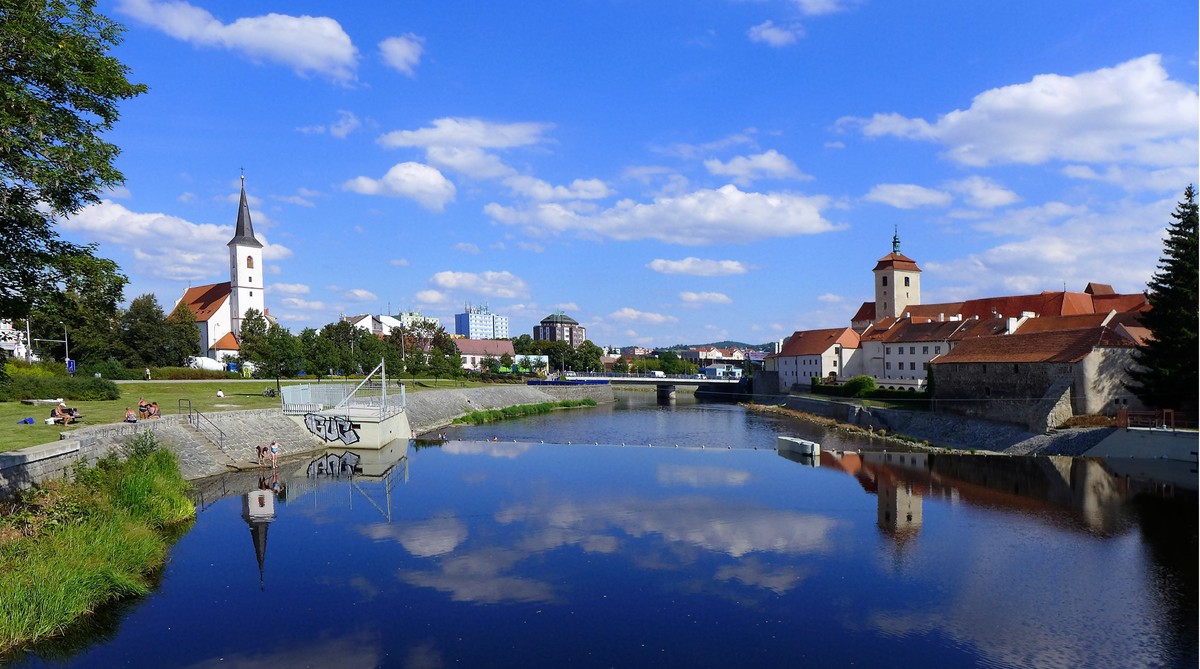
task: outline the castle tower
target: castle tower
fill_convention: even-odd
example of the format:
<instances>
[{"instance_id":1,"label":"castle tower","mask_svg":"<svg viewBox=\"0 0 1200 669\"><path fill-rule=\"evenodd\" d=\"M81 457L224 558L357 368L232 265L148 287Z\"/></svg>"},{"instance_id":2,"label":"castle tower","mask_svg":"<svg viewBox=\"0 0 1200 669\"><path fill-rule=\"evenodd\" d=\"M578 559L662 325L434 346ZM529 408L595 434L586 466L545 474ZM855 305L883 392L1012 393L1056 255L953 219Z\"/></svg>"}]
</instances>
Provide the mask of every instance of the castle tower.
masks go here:
<instances>
[{"instance_id":1,"label":"castle tower","mask_svg":"<svg viewBox=\"0 0 1200 669\"><path fill-rule=\"evenodd\" d=\"M892 242L892 253L880 259L874 269L875 317L877 321L885 318L903 316L908 305L920 305L920 275L921 271L914 260L900 253L900 241L896 230Z\"/></svg>"},{"instance_id":2,"label":"castle tower","mask_svg":"<svg viewBox=\"0 0 1200 669\"><path fill-rule=\"evenodd\" d=\"M236 335L240 335L241 325L246 310L252 308L265 313L264 290L264 269L262 263L262 252L263 246L254 235L246 194L243 175L241 179L241 195L234 237L228 243L230 255L230 285L231 331Z\"/></svg>"}]
</instances>

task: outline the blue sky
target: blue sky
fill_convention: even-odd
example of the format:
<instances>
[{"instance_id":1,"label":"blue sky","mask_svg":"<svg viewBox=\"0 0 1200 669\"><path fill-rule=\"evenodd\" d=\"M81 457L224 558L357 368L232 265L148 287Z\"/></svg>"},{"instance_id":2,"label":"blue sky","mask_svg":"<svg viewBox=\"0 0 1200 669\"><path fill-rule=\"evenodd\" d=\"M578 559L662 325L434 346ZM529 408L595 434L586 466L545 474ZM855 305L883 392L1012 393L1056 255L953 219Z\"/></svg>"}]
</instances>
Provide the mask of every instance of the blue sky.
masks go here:
<instances>
[{"instance_id":1,"label":"blue sky","mask_svg":"<svg viewBox=\"0 0 1200 669\"><path fill-rule=\"evenodd\" d=\"M846 325L860 303L872 297L871 270L898 228L904 252L921 264L924 302L1081 288L1090 280L1112 284L1121 292L1140 292L1155 269L1169 213L1198 172L1197 4L1173 2L1077 1L995 3L856 0L600 0L508 3L100 0L99 9L129 28L116 54L151 91L125 104L111 139L123 149L117 163L128 182L59 226L66 238L98 244L130 276L127 298L153 291L168 310L188 286L226 280L240 172L244 168L256 231L266 241L267 307L293 332L350 314L419 310L453 329L453 315L470 301L509 317L513 337L558 309L577 319L597 345L667 345L732 339L761 344L798 330Z\"/></svg>"}]
</instances>

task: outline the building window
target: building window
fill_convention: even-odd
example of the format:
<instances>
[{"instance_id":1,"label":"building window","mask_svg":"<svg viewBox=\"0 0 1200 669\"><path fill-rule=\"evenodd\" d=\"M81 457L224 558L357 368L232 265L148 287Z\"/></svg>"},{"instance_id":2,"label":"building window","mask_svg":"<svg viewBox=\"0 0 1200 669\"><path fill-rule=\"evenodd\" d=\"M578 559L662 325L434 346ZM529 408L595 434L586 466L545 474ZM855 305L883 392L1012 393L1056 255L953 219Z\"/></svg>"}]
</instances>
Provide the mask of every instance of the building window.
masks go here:
<instances>
[{"instance_id":1,"label":"building window","mask_svg":"<svg viewBox=\"0 0 1200 669\"><path fill-rule=\"evenodd\" d=\"M982 366L982 373L986 374L987 372L987 366L988 365L984 364Z\"/></svg>"},{"instance_id":2,"label":"building window","mask_svg":"<svg viewBox=\"0 0 1200 669\"><path fill-rule=\"evenodd\" d=\"M929 352L929 347L927 346L923 346L922 349L922 354L928 354Z\"/></svg>"},{"instance_id":3,"label":"building window","mask_svg":"<svg viewBox=\"0 0 1200 669\"><path fill-rule=\"evenodd\" d=\"M835 367L837 366L837 360L833 360L832 362L832 366Z\"/></svg>"},{"instance_id":4,"label":"building window","mask_svg":"<svg viewBox=\"0 0 1200 669\"><path fill-rule=\"evenodd\" d=\"M1014 373L1018 373L1019 372L1019 368L1017 364L1014 364L1013 367L1013 371Z\"/></svg>"},{"instance_id":5,"label":"building window","mask_svg":"<svg viewBox=\"0 0 1200 669\"><path fill-rule=\"evenodd\" d=\"M934 351L935 353L936 354L940 354L941 350L941 346L939 345L937 347L936 345Z\"/></svg>"},{"instance_id":6,"label":"building window","mask_svg":"<svg viewBox=\"0 0 1200 669\"><path fill-rule=\"evenodd\" d=\"M910 354L915 355L916 349L916 348L917 347L913 346L911 347L910 348Z\"/></svg>"},{"instance_id":7,"label":"building window","mask_svg":"<svg viewBox=\"0 0 1200 669\"><path fill-rule=\"evenodd\" d=\"M253 297L253 291L250 291L249 294L250 297Z\"/></svg>"},{"instance_id":8,"label":"building window","mask_svg":"<svg viewBox=\"0 0 1200 669\"><path fill-rule=\"evenodd\" d=\"M253 261L253 257L251 256L247 256L246 259L246 268L251 269L253 269L254 266Z\"/></svg>"},{"instance_id":9,"label":"building window","mask_svg":"<svg viewBox=\"0 0 1200 669\"><path fill-rule=\"evenodd\" d=\"M904 286L909 288L910 284L910 277L904 277Z\"/></svg>"},{"instance_id":10,"label":"building window","mask_svg":"<svg viewBox=\"0 0 1200 669\"><path fill-rule=\"evenodd\" d=\"M882 282L881 284L882 286L886 286L888 285L887 276L884 276L880 278Z\"/></svg>"},{"instance_id":11,"label":"building window","mask_svg":"<svg viewBox=\"0 0 1200 669\"><path fill-rule=\"evenodd\" d=\"M915 362L910 362L909 364L909 368L910 370L914 370L916 369Z\"/></svg>"},{"instance_id":12,"label":"building window","mask_svg":"<svg viewBox=\"0 0 1200 669\"><path fill-rule=\"evenodd\" d=\"M885 347L885 354L891 355L891 347L889 346L890 347Z\"/></svg>"}]
</instances>

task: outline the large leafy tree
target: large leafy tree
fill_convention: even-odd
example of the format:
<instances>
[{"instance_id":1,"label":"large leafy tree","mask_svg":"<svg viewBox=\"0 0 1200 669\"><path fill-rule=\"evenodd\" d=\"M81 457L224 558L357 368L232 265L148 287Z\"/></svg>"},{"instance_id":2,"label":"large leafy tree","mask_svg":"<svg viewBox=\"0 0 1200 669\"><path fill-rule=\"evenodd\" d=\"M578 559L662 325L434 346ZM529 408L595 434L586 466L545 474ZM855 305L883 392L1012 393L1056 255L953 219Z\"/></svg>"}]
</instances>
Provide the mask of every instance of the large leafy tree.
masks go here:
<instances>
[{"instance_id":1,"label":"large leafy tree","mask_svg":"<svg viewBox=\"0 0 1200 669\"><path fill-rule=\"evenodd\" d=\"M1149 311L1143 315L1142 322L1151 332L1152 339L1135 353L1136 368L1130 373L1133 379L1130 389L1145 403L1156 407L1180 410L1196 417L1198 405L1199 368L1197 323L1200 312L1198 308L1198 248L1197 226L1198 212L1194 187L1190 185L1185 189L1184 198L1171 215L1174 220L1169 226L1157 272L1149 284Z\"/></svg>"},{"instance_id":2,"label":"large leafy tree","mask_svg":"<svg viewBox=\"0 0 1200 669\"><path fill-rule=\"evenodd\" d=\"M125 364L130 367L153 366L163 366L171 363L166 357L170 336L170 332L165 315L155 296L148 293L139 296L131 301L129 307L122 315L120 322L120 335L126 351Z\"/></svg>"},{"instance_id":3,"label":"large leafy tree","mask_svg":"<svg viewBox=\"0 0 1200 669\"><path fill-rule=\"evenodd\" d=\"M163 353L164 364L172 366L186 366L191 358L200 354L199 332L194 314L186 304L180 301L167 319L165 326L166 332L166 349Z\"/></svg>"},{"instance_id":4,"label":"large leafy tree","mask_svg":"<svg viewBox=\"0 0 1200 669\"><path fill-rule=\"evenodd\" d=\"M53 224L58 217L74 214L87 204L98 202L100 192L124 181L113 163L120 150L101 137L119 119L118 103L146 91L145 86L127 80L128 68L107 53L120 42L121 26L96 12L94 0L0 0L0 221L0 316L23 317L50 295L62 290L70 275L72 259L93 258L95 247L75 245L59 238Z\"/></svg>"}]
</instances>

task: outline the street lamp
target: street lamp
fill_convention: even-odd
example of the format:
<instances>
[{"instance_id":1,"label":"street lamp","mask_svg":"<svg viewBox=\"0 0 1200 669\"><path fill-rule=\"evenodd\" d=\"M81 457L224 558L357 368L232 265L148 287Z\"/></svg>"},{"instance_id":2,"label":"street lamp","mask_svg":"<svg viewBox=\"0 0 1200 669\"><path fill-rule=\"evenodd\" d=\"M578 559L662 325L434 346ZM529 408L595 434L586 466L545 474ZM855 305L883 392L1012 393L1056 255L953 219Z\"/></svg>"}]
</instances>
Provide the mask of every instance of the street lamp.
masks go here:
<instances>
[{"instance_id":1,"label":"street lamp","mask_svg":"<svg viewBox=\"0 0 1200 669\"><path fill-rule=\"evenodd\" d=\"M64 329L64 342L66 363L69 369L70 365L69 345L67 327L65 323L60 321L60 325L62 325Z\"/></svg>"}]
</instances>

